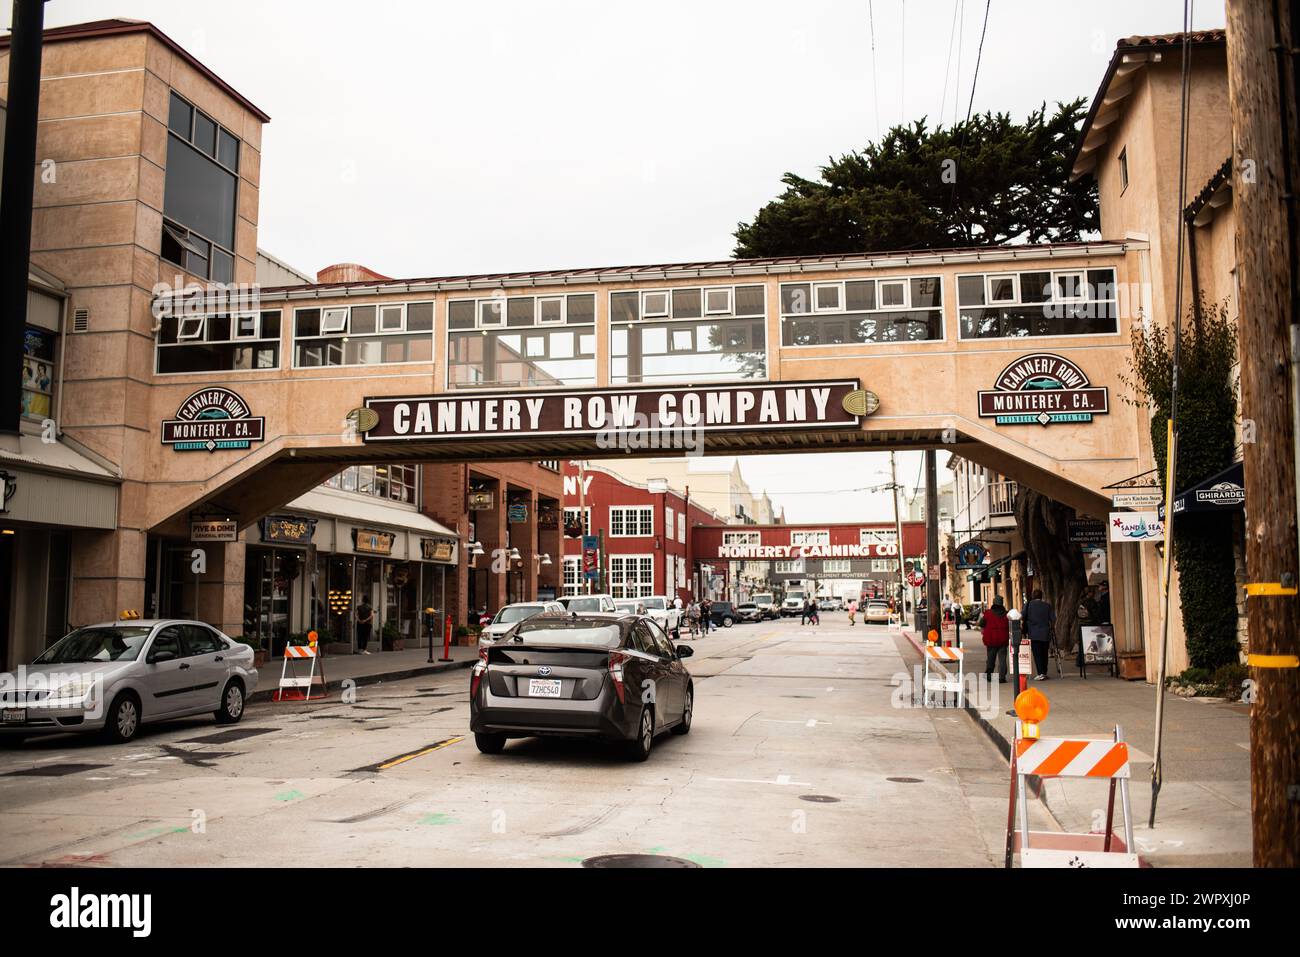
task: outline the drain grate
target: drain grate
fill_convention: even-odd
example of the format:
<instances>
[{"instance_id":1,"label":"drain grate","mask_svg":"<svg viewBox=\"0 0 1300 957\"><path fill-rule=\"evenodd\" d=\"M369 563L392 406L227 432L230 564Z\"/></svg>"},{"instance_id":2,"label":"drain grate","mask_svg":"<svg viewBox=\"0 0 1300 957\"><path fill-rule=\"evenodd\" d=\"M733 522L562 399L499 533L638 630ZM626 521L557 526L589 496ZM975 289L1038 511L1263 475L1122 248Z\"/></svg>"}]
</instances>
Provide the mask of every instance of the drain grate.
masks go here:
<instances>
[{"instance_id":1,"label":"drain grate","mask_svg":"<svg viewBox=\"0 0 1300 957\"><path fill-rule=\"evenodd\" d=\"M885 780L896 783L922 783L923 779L912 777L889 777Z\"/></svg>"},{"instance_id":2,"label":"drain grate","mask_svg":"<svg viewBox=\"0 0 1300 957\"><path fill-rule=\"evenodd\" d=\"M839 803L841 799L828 795L811 794L807 795L800 795L799 799L805 801L815 803Z\"/></svg>"},{"instance_id":3,"label":"drain grate","mask_svg":"<svg viewBox=\"0 0 1300 957\"><path fill-rule=\"evenodd\" d=\"M87 771L99 770L111 766L102 764L83 764L70 763L66 764L50 764L27 769L12 771L0 776L39 776L60 777Z\"/></svg>"},{"instance_id":4,"label":"drain grate","mask_svg":"<svg viewBox=\"0 0 1300 957\"><path fill-rule=\"evenodd\" d=\"M663 855L645 854L611 854L584 859L581 864L585 868L698 868L702 866L695 862L681 858Z\"/></svg>"}]
</instances>

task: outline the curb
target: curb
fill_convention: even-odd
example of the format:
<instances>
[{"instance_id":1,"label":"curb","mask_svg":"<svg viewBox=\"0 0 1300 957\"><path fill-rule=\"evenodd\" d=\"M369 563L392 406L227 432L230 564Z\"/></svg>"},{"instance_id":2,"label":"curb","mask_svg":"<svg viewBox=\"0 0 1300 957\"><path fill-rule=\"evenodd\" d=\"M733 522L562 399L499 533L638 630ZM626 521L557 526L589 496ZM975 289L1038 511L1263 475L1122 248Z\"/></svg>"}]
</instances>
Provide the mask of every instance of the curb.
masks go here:
<instances>
[{"instance_id":1,"label":"curb","mask_svg":"<svg viewBox=\"0 0 1300 957\"><path fill-rule=\"evenodd\" d=\"M976 709L967 704L962 710L972 719L998 749L1004 759L1010 761L1011 746L1009 741L999 729ZM1064 830L1060 821L1056 817L1047 801L1041 779L1030 775L1026 782L1027 790L1040 801L1053 821ZM904 630L900 633L916 650L918 654L924 655L922 646L910 631Z\"/></svg>"},{"instance_id":2,"label":"curb","mask_svg":"<svg viewBox=\"0 0 1300 957\"><path fill-rule=\"evenodd\" d=\"M324 687L326 695L333 691L341 689L345 681L352 681L358 687L382 683L386 681L395 681L444 672L469 669L477 662L477 658L463 661L430 664L424 667L408 668L395 671L347 678L327 682ZM247 701L251 703L271 701L277 689L268 687L248 696Z\"/></svg>"}]
</instances>

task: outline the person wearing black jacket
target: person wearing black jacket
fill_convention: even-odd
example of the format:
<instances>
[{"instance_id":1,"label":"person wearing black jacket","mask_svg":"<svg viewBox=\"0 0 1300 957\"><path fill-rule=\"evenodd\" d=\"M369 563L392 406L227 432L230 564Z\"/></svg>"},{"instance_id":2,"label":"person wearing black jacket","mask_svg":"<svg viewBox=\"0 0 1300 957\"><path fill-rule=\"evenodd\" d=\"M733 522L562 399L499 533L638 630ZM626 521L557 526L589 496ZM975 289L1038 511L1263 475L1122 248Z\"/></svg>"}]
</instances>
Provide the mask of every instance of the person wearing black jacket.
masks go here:
<instances>
[{"instance_id":1,"label":"person wearing black jacket","mask_svg":"<svg viewBox=\"0 0 1300 957\"><path fill-rule=\"evenodd\" d=\"M1031 600L1025 605L1022 614L1024 631L1031 643L1036 674L1035 680L1047 680L1048 654L1056 617L1054 607L1044 600L1041 589L1034 589Z\"/></svg>"}]
</instances>

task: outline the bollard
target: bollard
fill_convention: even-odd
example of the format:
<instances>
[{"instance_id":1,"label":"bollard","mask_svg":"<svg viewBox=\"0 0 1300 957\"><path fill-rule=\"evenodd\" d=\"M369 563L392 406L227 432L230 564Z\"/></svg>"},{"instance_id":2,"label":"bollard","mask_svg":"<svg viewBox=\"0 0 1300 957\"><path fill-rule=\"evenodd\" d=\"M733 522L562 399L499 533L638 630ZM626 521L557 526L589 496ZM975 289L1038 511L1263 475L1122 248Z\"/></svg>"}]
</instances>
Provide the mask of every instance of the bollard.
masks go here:
<instances>
[{"instance_id":1,"label":"bollard","mask_svg":"<svg viewBox=\"0 0 1300 957\"><path fill-rule=\"evenodd\" d=\"M444 640L444 651L443 656L439 661L448 662L452 661L450 654L450 650L452 635L452 618L448 614L445 619Z\"/></svg>"},{"instance_id":2,"label":"bollard","mask_svg":"<svg viewBox=\"0 0 1300 957\"><path fill-rule=\"evenodd\" d=\"M1026 690L1025 677L1019 674L1019 646L1021 642L1021 613L1013 607L1007 614L1009 629L1009 646L1008 650L1011 658L1011 664L1014 694L1018 695ZM1016 712L1012 709L1006 713L1013 716Z\"/></svg>"}]
</instances>

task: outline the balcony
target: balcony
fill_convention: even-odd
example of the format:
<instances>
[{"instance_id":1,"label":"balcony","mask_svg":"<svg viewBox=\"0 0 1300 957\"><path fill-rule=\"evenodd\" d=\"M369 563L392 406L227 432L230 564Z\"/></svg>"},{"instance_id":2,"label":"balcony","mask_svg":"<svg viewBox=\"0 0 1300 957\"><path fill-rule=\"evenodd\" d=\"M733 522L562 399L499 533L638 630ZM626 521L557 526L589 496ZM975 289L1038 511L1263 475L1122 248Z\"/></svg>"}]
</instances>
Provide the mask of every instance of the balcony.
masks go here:
<instances>
[{"instance_id":1,"label":"balcony","mask_svg":"<svg viewBox=\"0 0 1300 957\"><path fill-rule=\"evenodd\" d=\"M1014 526L1015 503L1019 483L1012 481L997 481L984 486L975 491L968 500L959 500L956 504L960 507L952 527L960 532L967 530L979 531L991 528L1008 528Z\"/></svg>"}]
</instances>

